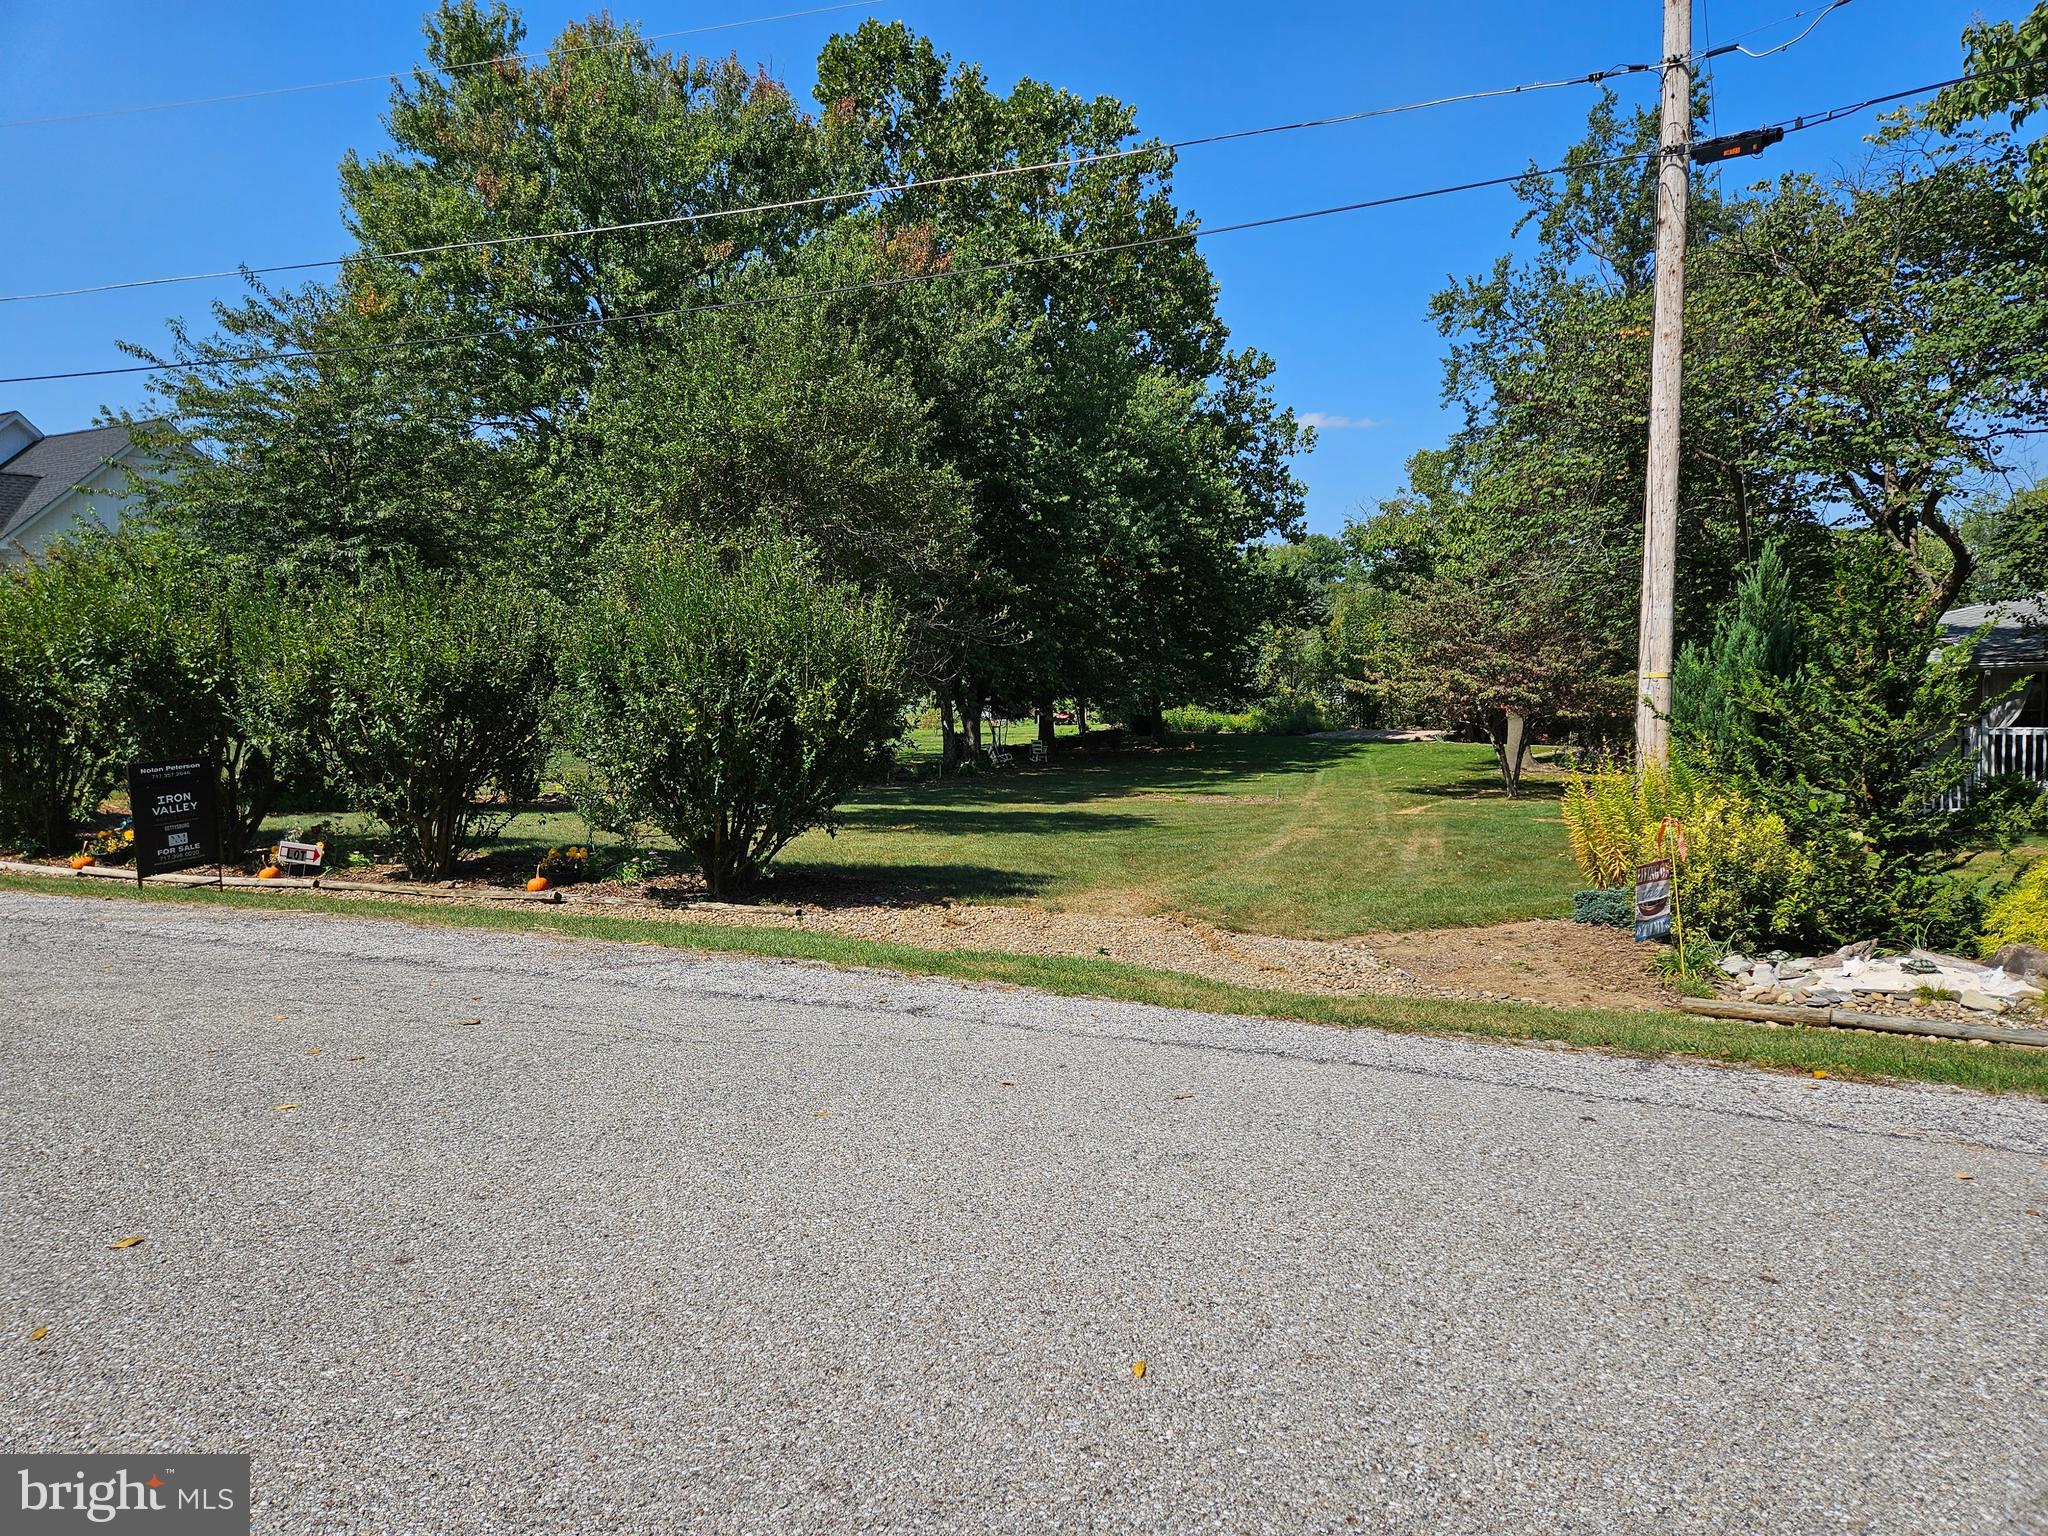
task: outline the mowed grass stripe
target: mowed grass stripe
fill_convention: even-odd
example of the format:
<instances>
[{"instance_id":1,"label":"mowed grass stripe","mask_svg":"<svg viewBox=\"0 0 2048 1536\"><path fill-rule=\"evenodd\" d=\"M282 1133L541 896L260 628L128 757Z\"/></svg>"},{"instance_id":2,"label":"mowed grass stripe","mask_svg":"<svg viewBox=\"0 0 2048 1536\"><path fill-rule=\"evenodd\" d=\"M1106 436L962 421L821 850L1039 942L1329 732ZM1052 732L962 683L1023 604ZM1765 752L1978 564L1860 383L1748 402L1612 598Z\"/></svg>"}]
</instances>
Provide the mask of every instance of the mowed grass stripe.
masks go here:
<instances>
[{"instance_id":1,"label":"mowed grass stripe","mask_svg":"<svg viewBox=\"0 0 2048 1536\"><path fill-rule=\"evenodd\" d=\"M1457 743L1353 743L1226 736L1154 756L1050 767L1016 775L870 791L847 806L848 826L834 839L815 833L793 843L782 861L789 874L822 879L917 881L920 868L943 869L942 894L957 900L1028 900L1092 910L1179 911L1236 930L1314 939L1564 915L1576 878L1557 818L1555 781L1533 780L1528 799L1501 798L1489 748Z\"/></svg>"}]
</instances>

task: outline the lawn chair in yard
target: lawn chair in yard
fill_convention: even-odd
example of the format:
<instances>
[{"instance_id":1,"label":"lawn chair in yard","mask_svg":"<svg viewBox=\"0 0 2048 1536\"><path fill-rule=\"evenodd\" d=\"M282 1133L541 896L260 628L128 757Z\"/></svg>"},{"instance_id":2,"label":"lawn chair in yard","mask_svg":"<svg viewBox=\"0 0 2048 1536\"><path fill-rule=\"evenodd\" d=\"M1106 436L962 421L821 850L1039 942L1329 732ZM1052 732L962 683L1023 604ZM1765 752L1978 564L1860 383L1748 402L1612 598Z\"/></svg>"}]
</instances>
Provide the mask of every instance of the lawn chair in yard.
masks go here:
<instances>
[{"instance_id":1,"label":"lawn chair in yard","mask_svg":"<svg viewBox=\"0 0 2048 1536\"><path fill-rule=\"evenodd\" d=\"M1035 764L1043 764L1048 761L1049 755L1046 743L1041 740L1033 739L1029 745L1028 752L1029 760Z\"/></svg>"},{"instance_id":2,"label":"lawn chair in yard","mask_svg":"<svg viewBox=\"0 0 2048 1536\"><path fill-rule=\"evenodd\" d=\"M987 754L992 768L1000 769L1014 767L1014 754L1009 751L1004 744L1001 724L992 713L985 717L987 729L983 750Z\"/></svg>"}]
</instances>

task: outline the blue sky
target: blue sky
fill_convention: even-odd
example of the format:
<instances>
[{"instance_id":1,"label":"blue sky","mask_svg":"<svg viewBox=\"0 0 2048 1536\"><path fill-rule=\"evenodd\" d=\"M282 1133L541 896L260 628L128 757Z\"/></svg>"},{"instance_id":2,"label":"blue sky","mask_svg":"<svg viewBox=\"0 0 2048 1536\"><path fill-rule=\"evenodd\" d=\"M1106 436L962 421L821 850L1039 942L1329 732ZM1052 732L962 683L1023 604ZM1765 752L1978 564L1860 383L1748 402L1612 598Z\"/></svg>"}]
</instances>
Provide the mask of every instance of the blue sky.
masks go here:
<instances>
[{"instance_id":1,"label":"blue sky","mask_svg":"<svg viewBox=\"0 0 2048 1536\"><path fill-rule=\"evenodd\" d=\"M1171 139L1586 72L1658 54L1659 0L1249 6L1213 0L903 0L870 13L917 27L957 59L980 61L1000 87L1026 75L1135 103L1143 130ZM382 144L382 82L214 105L0 130L0 201L12 225L0 243L0 293L337 254L343 247L334 167L344 149ZM1440 403L1440 341L1427 320L1427 299L1451 277L1481 272L1503 248L1518 206L1505 188L1205 241L1235 340L1275 356L1282 399L1331 423L1300 468L1310 487L1310 526L1325 531L1399 487L1408 454L1441 441L1453 422ZM66 114L405 69L418 55L421 4L359 0L344 8L243 3L180 6L108 0L91 6L0 5L0 119ZM1508 173L1557 154L1577 136L1593 89L1561 90L1187 152L1178 175L1181 200L1212 225ZM2016 17L2028 6L1955 0L1853 0L1794 49L1767 60L1717 62L1718 122L1724 131L1918 84L1957 72L1960 30L1973 16ZM0 307L0 376L118 364L117 339L156 341L169 314L200 315L217 283ZM669 44L765 62L805 98L819 42L871 12L859 8L708 33ZM143 386L134 378L6 386L0 409L21 409L47 431L87 426L100 408L139 405ZM658 33L802 10L817 0L613 0L612 11ZM1765 48L1806 25L1780 19L1819 0L1701 0L1695 36ZM1852 163L1869 116L1792 137L1741 174ZM592 5L548 2L526 7L531 47ZM1628 96L1648 100L1648 77L1622 83Z\"/></svg>"}]
</instances>

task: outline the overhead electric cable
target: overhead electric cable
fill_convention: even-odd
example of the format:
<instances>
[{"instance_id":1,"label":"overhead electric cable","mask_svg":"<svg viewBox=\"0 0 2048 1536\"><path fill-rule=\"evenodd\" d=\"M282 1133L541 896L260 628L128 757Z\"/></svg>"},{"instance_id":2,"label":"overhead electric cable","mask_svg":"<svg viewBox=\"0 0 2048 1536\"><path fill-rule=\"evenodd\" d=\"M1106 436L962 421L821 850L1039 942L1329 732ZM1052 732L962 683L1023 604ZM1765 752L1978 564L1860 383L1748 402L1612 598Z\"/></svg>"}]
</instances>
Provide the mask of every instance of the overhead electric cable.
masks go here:
<instances>
[{"instance_id":1,"label":"overhead electric cable","mask_svg":"<svg viewBox=\"0 0 2048 1536\"><path fill-rule=\"evenodd\" d=\"M590 236L603 236L690 225L720 219L783 212L980 181L1080 168L1133 158L1410 113L1433 108L1599 82L1622 75L1654 71L1655 64L1628 64L1586 75L1469 92L1319 118L1221 132L1082 155L845 190L768 203L674 215L620 223L506 235L384 252L360 252L345 256L257 266L242 266L0 296L0 303L26 302L193 282L332 268L351 262L408 261L436 255Z\"/></svg>"},{"instance_id":2,"label":"overhead electric cable","mask_svg":"<svg viewBox=\"0 0 2048 1536\"><path fill-rule=\"evenodd\" d=\"M1739 41L1806 18L1817 13L1822 14L1837 8L1839 4L1846 4L1849 0L1828 0L1827 4L1802 8L1772 21L1755 24L1724 39L1723 45L1716 47L1707 39L1706 50L1692 55L1695 61L1708 56L1709 52L1716 55L1736 51L1734 45ZM1752 57L1760 57L1779 50L1774 48Z\"/></svg>"},{"instance_id":3,"label":"overhead electric cable","mask_svg":"<svg viewBox=\"0 0 2048 1536\"><path fill-rule=\"evenodd\" d=\"M1328 207L1078 249L1054 252L973 267L954 267L810 289L770 293L689 306L586 317L525 327L519 335L548 334L848 295L958 277L989 276L1049 264L1204 239L1218 235L1272 227L1520 182L1531 176L1553 175L1651 157L1645 152L1543 169L1526 169L1510 174ZM213 359L143 363L100 369L0 378L1 385L269 363L470 343L502 337L506 333L495 329L396 341L295 349Z\"/></svg>"},{"instance_id":4,"label":"overhead electric cable","mask_svg":"<svg viewBox=\"0 0 2048 1536\"><path fill-rule=\"evenodd\" d=\"M1603 166L1654 158L1658 151L1647 151L1519 172L1328 207L1080 249L1055 252L974 267L960 267L664 309L587 317L526 327L521 335L551 334L624 323L637 323L698 314L836 297L958 277L994 275L1049 264L1272 227L1522 182L1531 177L1569 174ZM107 368L0 377L1 385L238 366L465 344L502 337L505 332L495 329L383 342L297 349L205 359L143 363ZM2031 64L1959 76L1774 123L1786 133L1810 129L1869 108L2037 65Z\"/></svg>"},{"instance_id":5,"label":"overhead electric cable","mask_svg":"<svg viewBox=\"0 0 2048 1536\"><path fill-rule=\"evenodd\" d=\"M1717 53L1735 52L1754 60L1759 60L1787 50L1804 40L1833 12L1849 4L1852 0L1833 0L1830 4L1823 7L1805 29L1786 41L1760 51L1753 51L1734 42L1730 42L1719 49L1712 50L1701 57L1711 58Z\"/></svg>"},{"instance_id":6,"label":"overhead electric cable","mask_svg":"<svg viewBox=\"0 0 2048 1536\"><path fill-rule=\"evenodd\" d=\"M170 101L89 110L71 113L0 121L0 130L50 125L251 100L391 80L410 70L404 70ZM616 42L566 45L558 49L543 49L493 57L445 67L450 74L549 57L552 52L589 52L729 30L832 13L866 5L869 0L844 0L838 3L796 11L623 38Z\"/></svg>"}]
</instances>

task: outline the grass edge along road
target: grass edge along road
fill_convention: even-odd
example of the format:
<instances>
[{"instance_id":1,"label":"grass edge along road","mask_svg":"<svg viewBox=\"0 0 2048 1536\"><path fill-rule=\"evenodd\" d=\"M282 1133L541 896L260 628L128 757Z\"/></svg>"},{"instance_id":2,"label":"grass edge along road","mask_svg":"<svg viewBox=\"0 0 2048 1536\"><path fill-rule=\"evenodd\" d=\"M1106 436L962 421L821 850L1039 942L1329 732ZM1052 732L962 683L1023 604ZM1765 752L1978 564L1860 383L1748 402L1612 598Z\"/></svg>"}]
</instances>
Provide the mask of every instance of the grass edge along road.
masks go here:
<instances>
[{"instance_id":1,"label":"grass edge along road","mask_svg":"<svg viewBox=\"0 0 2048 1536\"><path fill-rule=\"evenodd\" d=\"M1536 1005L1368 996L1330 997L1254 989L1104 960L1018 955L984 951L932 951L891 943L783 929L694 924L684 920L604 916L550 908L426 907L405 900L187 888L80 887L72 876L39 877L0 873L0 888L90 901L166 902L399 920L425 925L645 944L681 950L797 960L973 982L993 982L1065 996L1092 997L1218 1014L1281 1019L1332 1026L1561 1045L1643 1057L1687 1057L1715 1063L1868 1080L1907 1080L2048 1098L2048 1051L1995 1045L1977 1046L1801 1027L1773 1028L1675 1013L1551 1008Z\"/></svg>"}]
</instances>

